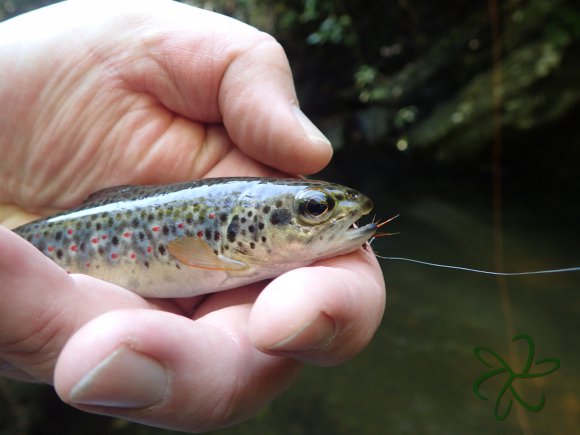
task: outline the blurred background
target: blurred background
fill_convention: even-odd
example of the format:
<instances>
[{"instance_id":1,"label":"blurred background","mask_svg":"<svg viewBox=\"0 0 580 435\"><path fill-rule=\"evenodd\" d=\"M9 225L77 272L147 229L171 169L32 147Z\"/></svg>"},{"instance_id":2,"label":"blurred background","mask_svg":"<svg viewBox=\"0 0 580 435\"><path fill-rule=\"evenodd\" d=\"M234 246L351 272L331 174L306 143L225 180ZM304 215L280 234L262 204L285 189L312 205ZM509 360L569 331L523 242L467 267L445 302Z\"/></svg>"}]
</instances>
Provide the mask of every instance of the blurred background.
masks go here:
<instances>
[{"instance_id":1,"label":"blurred background","mask_svg":"<svg viewBox=\"0 0 580 435\"><path fill-rule=\"evenodd\" d=\"M184 2L235 17L274 35L287 51L303 111L320 126L336 148L334 160L317 178L341 182L364 192L375 200L377 217L401 216L385 230L400 233L372 243L376 253L493 270L523 271L580 265L580 133L580 2L560 0L438 0L358 1L354 0L221 0ZM580 428L580 349L578 343L578 320L580 316L580 273L502 278L383 260L389 302L383 323L371 345L356 359L338 368L306 367L300 381L255 418L236 427L214 432L221 435L246 434L572 434ZM9 434L160 434L172 433L110 418L88 415L61 404L51 388L0 380L0 434ZM515 381L514 388L532 405L545 395L545 408L533 414L516 402L507 420L500 422L494 418L494 403L508 375L498 375L484 384L482 390L491 400L481 401L473 392L474 381L491 370L476 359L472 350L479 345L497 352L518 373L529 353L525 344L510 341L518 333L526 333L535 341L534 361L553 356L561 360L561 368L550 376ZM0 0L0 20L53 3L49 1ZM542 371L545 367L532 365L530 372ZM489 358L495 369L500 363Z\"/></svg>"}]
</instances>

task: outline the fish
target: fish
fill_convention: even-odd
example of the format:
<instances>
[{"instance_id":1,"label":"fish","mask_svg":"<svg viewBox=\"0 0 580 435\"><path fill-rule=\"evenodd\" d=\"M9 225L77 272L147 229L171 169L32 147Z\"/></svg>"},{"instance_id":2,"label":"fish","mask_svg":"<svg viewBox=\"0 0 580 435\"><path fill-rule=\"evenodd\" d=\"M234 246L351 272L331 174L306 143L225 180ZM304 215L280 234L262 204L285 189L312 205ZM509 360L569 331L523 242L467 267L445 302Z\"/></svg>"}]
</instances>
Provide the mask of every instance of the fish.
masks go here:
<instances>
[{"instance_id":1,"label":"fish","mask_svg":"<svg viewBox=\"0 0 580 435\"><path fill-rule=\"evenodd\" d=\"M372 223L359 227L355 223L373 209L373 203L367 196L348 187L324 181L296 179L232 177L228 178L210 178L177 184L141 186L133 185L110 187L92 194L81 206L14 228L15 232L68 272L86 274L118 285L145 297L187 297L227 290L278 276L290 270L309 265L318 260L346 254L362 247L377 231L377 223Z\"/></svg>"}]
</instances>

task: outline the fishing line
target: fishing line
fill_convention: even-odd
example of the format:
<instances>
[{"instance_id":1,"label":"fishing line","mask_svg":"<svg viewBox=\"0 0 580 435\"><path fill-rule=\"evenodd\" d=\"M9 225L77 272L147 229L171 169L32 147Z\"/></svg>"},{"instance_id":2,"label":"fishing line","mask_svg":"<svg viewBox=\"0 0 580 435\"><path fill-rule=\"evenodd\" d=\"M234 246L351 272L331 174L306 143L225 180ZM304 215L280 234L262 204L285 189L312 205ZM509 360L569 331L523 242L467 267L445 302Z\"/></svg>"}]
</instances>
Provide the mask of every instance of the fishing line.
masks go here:
<instances>
[{"instance_id":1,"label":"fishing line","mask_svg":"<svg viewBox=\"0 0 580 435\"><path fill-rule=\"evenodd\" d=\"M424 265L434 267L448 269L471 272L496 276L517 276L536 275L571 272L580 272L580 267L574 267L542 270L522 272L498 272L478 269L452 265L442 264L402 257L386 256L375 255L379 258L384 260L401 261Z\"/></svg>"}]
</instances>

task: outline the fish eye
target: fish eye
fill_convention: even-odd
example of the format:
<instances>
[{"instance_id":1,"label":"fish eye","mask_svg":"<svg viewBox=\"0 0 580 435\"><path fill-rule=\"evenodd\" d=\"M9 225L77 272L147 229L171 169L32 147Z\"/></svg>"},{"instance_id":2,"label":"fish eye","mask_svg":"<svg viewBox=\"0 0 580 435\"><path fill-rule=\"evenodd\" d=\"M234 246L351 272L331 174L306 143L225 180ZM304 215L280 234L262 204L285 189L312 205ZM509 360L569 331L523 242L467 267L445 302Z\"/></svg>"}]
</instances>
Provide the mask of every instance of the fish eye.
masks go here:
<instances>
[{"instance_id":1,"label":"fish eye","mask_svg":"<svg viewBox=\"0 0 580 435\"><path fill-rule=\"evenodd\" d=\"M303 191L298 195L298 209L300 217L308 223L313 224L324 222L330 217L330 212L335 208L335 202L332 196L324 190L315 188L311 188Z\"/></svg>"}]
</instances>

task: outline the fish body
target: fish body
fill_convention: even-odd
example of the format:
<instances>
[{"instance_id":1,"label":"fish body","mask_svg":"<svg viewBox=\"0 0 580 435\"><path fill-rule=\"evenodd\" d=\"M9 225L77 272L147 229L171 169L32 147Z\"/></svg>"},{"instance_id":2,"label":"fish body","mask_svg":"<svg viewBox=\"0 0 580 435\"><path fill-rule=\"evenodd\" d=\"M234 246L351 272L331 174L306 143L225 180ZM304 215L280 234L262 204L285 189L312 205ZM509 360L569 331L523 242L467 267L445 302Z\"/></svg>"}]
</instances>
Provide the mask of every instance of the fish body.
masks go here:
<instances>
[{"instance_id":1,"label":"fish body","mask_svg":"<svg viewBox=\"0 0 580 435\"><path fill-rule=\"evenodd\" d=\"M277 276L289 270L310 264L317 260L347 253L356 250L373 235L377 226L373 223L360 228L353 228L354 221L372 209L372 202L362 194L345 186L319 181L287 179L247 178L216 178L178 184L154 186L122 186L106 189L92 195L79 207L24 225L13 230L70 273L83 273L114 283L147 297L184 297L220 291Z\"/></svg>"}]
</instances>

